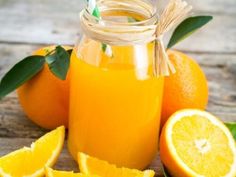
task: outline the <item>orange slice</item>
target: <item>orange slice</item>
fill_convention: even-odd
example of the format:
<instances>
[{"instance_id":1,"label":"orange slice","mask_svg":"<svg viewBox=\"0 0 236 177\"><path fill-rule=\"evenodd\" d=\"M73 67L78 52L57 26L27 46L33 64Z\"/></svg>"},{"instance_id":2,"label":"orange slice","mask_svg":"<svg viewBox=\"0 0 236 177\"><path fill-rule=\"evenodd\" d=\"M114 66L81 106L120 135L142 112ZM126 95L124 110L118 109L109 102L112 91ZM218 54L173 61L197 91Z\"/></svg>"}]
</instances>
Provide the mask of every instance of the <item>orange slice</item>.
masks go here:
<instances>
[{"instance_id":1,"label":"orange slice","mask_svg":"<svg viewBox=\"0 0 236 177\"><path fill-rule=\"evenodd\" d=\"M134 169L123 168L119 168L114 165L108 163L108 162L95 158L83 153L78 153L78 160L80 171L85 174L90 175L92 174L97 175L103 177L152 177L156 174L155 173L153 170L149 170L141 171Z\"/></svg>"},{"instance_id":2,"label":"orange slice","mask_svg":"<svg viewBox=\"0 0 236 177\"><path fill-rule=\"evenodd\" d=\"M24 147L21 149L15 151L4 156L0 158L0 176L5 177L34 177L43 176L44 174L44 167L46 166L50 167L55 164L56 161L62 149L64 141L65 128L62 126L48 133L36 141L37 142L32 143L30 148L28 147Z\"/></svg>"},{"instance_id":3,"label":"orange slice","mask_svg":"<svg viewBox=\"0 0 236 177\"><path fill-rule=\"evenodd\" d=\"M203 111L191 109L187 109L179 111L172 115L163 128L160 141L160 151L161 159L169 171L173 176L190 177L236 177L236 146L233 137L227 127L220 120L209 113Z\"/></svg>"},{"instance_id":4,"label":"orange slice","mask_svg":"<svg viewBox=\"0 0 236 177\"><path fill-rule=\"evenodd\" d=\"M50 168L45 168L45 171L46 177L97 177L99 176L91 175L87 175L80 173L75 173L72 171L60 171L54 170Z\"/></svg>"}]
</instances>

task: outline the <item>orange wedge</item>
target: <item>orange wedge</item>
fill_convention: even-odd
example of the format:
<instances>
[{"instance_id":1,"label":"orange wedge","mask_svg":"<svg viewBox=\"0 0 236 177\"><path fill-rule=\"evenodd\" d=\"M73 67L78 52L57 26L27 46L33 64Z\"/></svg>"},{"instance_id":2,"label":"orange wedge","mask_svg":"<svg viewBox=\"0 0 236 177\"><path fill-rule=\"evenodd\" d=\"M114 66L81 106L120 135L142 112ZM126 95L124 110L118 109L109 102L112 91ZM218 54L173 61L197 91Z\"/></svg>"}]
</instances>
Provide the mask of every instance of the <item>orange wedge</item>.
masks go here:
<instances>
[{"instance_id":1,"label":"orange wedge","mask_svg":"<svg viewBox=\"0 0 236 177\"><path fill-rule=\"evenodd\" d=\"M85 174L90 175L97 175L103 177L152 177L156 174L155 173L153 170L149 170L141 171L134 169L123 168L119 168L112 164L109 164L108 162L95 158L83 153L78 153L78 160L80 171Z\"/></svg>"},{"instance_id":2,"label":"orange wedge","mask_svg":"<svg viewBox=\"0 0 236 177\"><path fill-rule=\"evenodd\" d=\"M45 171L46 177L97 177L99 176L92 175L88 176L90 175L86 175L81 173L75 173L72 171L60 171L54 170L50 168L45 168Z\"/></svg>"},{"instance_id":3,"label":"orange wedge","mask_svg":"<svg viewBox=\"0 0 236 177\"><path fill-rule=\"evenodd\" d=\"M34 177L43 176L44 174L44 167L46 166L50 167L55 164L56 161L62 149L64 141L65 130L66 129L62 126L48 133L36 141L37 142L32 143L30 149L29 147L25 147L21 149L15 151L0 158L0 176L3 177Z\"/></svg>"},{"instance_id":4,"label":"orange wedge","mask_svg":"<svg viewBox=\"0 0 236 177\"><path fill-rule=\"evenodd\" d=\"M185 109L177 112L171 116L163 128L160 141L160 150L161 160L173 176L190 177L236 177L236 146L232 135L225 125L219 119L207 112L193 109Z\"/></svg>"}]
</instances>

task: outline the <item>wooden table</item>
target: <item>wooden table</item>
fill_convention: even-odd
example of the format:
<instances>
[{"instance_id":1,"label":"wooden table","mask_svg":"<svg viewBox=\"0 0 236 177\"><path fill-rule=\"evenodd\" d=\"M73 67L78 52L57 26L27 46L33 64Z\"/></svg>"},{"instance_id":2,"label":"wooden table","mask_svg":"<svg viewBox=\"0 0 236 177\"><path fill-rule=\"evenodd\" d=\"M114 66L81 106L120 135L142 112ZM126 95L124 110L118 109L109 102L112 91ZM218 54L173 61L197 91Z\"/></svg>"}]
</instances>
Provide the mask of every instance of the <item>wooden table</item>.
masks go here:
<instances>
[{"instance_id":1,"label":"wooden table","mask_svg":"<svg viewBox=\"0 0 236 177\"><path fill-rule=\"evenodd\" d=\"M84 5L83 0L21 0L0 0L0 78L15 63L39 47L51 44L74 44L79 34L79 12ZM196 14L210 14L214 16L214 20L211 23L177 46L177 49L184 51L197 60L201 65L207 76L210 90L210 96L208 110L221 118L225 121L236 121L236 25L236 0L200 0L196 1L192 0L190 2L194 7ZM0 156L23 146L28 145L37 138L44 134L46 131L37 126L27 119L20 107L15 92L0 101ZM70 156L65 147L55 168L60 169L77 171L77 166ZM160 163L158 157L150 166L156 170L158 176L162 176L160 168Z\"/></svg>"}]
</instances>

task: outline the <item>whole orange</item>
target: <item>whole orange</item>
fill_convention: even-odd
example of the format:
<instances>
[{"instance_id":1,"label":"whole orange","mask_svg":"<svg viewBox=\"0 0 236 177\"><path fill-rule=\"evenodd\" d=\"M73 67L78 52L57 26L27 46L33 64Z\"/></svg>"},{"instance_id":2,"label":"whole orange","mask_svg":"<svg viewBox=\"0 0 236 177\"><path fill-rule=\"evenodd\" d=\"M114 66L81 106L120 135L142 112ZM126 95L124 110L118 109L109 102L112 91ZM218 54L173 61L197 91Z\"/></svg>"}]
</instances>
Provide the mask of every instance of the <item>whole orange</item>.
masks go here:
<instances>
[{"instance_id":1,"label":"whole orange","mask_svg":"<svg viewBox=\"0 0 236 177\"><path fill-rule=\"evenodd\" d=\"M171 61L175 67L176 71L177 72L165 78L164 90L161 122L162 127L164 124L171 115L180 109L191 108L205 109L208 102L208 86L205 74L204 73L196 61L191 58L183 53L177 51L169 50L168 54Z\"/></svg>"},{"instance_id":2,"label":"whole orange","mask_svg":"<svg viewBox=\"0 0 236 177\"><path fill-rule=\"evenodd\" d=\"M44 128L49 129L53 129L61 125L63 125L67 127L68 123L69 98L69 72L65 81L61 80L52 74L46 62L42 70L30 80L17 89L19 101L24 111L28 118L38 125ZM39 55L44 56L55 48L55 46L48 47L42 48L34 52L34 55ZM70 49L70 47L63 47L66 49Z\"/></svg>"}]
</instances>

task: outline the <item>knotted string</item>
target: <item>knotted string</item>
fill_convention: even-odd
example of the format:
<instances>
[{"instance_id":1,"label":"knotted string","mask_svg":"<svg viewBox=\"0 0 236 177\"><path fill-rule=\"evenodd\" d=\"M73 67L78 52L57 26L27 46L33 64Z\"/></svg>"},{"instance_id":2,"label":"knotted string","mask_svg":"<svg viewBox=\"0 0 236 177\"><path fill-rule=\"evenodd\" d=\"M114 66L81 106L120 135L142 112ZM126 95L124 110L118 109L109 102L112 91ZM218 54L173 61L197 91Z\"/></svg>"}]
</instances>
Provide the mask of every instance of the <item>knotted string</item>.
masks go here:
<instances>
[{"instance_id":1,"label":"knotted string","mask_svg":"<svg viewBox=\"0 0 236 177\"><path fill-rule=\"evenodd\" d=\"M164 10L161 14L158 22L155 8L151 4L146 1L142 0L124 0L120 1L116 0L98 0L96 4L100 7L101 11L106 11L112 9L126 9L137 13L147 17L147 19L144 24L143 21L132 23L118 23L111 21L106 21L98 22L97 18L89 14L87 10L83 10L80 15L80 19L81 27L86 35L93 39L109 45L140 45L151 42L155 41L155 55L153 61L153 73L155 77L162 76L167 76L175 72L175 68L169 59L163 40L164 35L185 18L186 18L192 7L188 5L185 1L181 0L170 0L168 4Z\"/></svg>"},{"instance_id":2,"label":"knotted string","mask_svg":"<svg viewBox=\"0 0 236 177\"><path fill-rule=\"evenodd\" d=\"M153 63L154 67L152 68L154 68L153 72L155 76L167 76L171 74L176 72L175 68L169 58L164 45L163 38L164 34L170 30L176 25L181 22L184 18L186 18L189 12L191 11L192 7L187 4L187 2L180 0L170 0L168 4L162 13L160 17L159 21L157 25L156 31L155 52L155 58Z\"/></svg>"}]
</instances>

